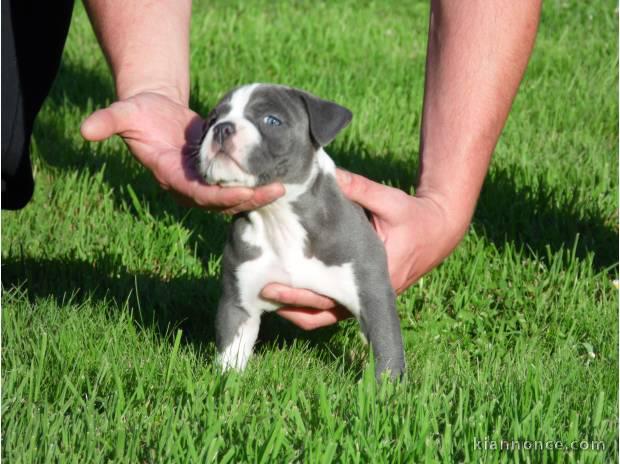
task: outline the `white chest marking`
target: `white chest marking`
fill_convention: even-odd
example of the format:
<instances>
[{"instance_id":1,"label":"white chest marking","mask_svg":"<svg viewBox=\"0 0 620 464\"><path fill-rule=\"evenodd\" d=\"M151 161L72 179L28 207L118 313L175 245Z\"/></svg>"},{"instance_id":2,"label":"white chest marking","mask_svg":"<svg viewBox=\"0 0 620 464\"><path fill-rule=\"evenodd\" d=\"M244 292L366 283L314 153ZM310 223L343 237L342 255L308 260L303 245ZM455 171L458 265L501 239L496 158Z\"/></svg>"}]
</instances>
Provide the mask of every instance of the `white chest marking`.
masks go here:
<instances>
[{"instance_id":1,"label":"white chest marking","mask_svg":"<svg viewBox=\"0 0 620 464\"><path fill-rule=\"evenodd\" d=\"M327 174L333 175L334 169L333 161L321 149L311 176L305 184L297 185L286 185L287 194L277 201L249 214L250 222L242 237L245 242L261 248L261 254L257 259L243 263L237 270L237 275L242 306L252 315L259 315L264 311L274 311L278 306L261 298L258 294L267 283L274 282L311 290L329 297L339 302L356 316L360 313L358 290L353 271L352 263L329 266L315 257L308 258L304 254L307 235L291 205L306 189L319 169Z\"/></svg>"}]
</instances>

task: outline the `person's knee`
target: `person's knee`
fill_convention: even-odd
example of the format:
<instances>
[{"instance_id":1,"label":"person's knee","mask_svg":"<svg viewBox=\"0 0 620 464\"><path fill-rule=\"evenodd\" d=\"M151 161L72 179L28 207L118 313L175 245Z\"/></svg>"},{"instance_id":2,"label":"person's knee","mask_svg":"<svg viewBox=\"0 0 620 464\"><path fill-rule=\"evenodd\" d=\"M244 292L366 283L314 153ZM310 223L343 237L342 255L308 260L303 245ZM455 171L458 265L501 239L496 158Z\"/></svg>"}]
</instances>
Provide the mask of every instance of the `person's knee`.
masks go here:
<instances>
[{"instance_id":1,"label":"person's knee","mask_svg":"<svg viewBox=\"0 0 620 464\"><path fill-rule=\"evenodd\" d=\"M26 206L32 198L34 190L34 183L33 179L28 146L26 146L19 160L16 170L12 173L2 172L2 186L1 205L2 209L13 210L18 210Z\"/></svg>"}]
</instances>

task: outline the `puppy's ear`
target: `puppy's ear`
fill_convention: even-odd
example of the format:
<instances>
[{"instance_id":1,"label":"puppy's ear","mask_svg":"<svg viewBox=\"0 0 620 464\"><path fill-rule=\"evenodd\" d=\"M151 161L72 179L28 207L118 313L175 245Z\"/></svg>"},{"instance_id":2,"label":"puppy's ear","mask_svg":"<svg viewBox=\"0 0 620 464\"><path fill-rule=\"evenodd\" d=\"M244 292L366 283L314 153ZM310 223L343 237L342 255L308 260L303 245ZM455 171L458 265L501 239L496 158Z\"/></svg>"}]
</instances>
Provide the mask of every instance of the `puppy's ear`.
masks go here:
<instances>
[{"instance_id":1,"label":"puppy's ear","mask_svg":"<svg viewBox=\"0 0 620 464\"><path fill-rule=\"evenodd\" d=\"M305 92L299 92L299 93L308 113L311 135L315 143L319 146L323 147L330 143L342 129L346 127L350 122L352 118L351 111L335 103L321 99Z\"/></svg>"}]
</instances>

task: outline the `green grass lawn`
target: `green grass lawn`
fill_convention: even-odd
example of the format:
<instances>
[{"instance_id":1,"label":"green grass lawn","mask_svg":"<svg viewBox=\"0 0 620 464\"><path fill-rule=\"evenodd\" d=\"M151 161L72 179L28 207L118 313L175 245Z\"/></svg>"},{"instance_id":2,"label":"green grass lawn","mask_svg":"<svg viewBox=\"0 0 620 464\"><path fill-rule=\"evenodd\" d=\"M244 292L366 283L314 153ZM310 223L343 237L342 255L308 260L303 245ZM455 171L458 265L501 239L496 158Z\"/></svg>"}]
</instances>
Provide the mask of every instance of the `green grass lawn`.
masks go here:
<instances>
[{"instance_id":1,"label":"green grass lawn","mask_svg":"<svg viewBox=\"0 0 620 464\"><path fill-rule=\"evenodd\" d=\"M37 123L32 147L37 188L33 202L22 212L2 212L2 458L9 462L355 462L615 462L618 454L618 292L613 283L618 276L618 11L615 1L546 1L535 51L493 161L470 231L451 258L398 298L409 372L403 383L375 385L368 352L353 321L305 334L274 316L265 318L257 353L244 374L221 375L214 364L213 317L219 295L218 276L227 220L220 215L182 208L135 162L119 139L95 145L82 141L77 128L87 114L113 100L112 82L82 7L77 6L59 77ZM192 29L192 106L203 115L231 86L256 81L283 83L303 88L352 108L354 120L328 149L339 165L410 192L416 171L428 11L428 2L341 2L245 2L231 7L228 2L195 2ZM600 450L483 450L502 440L593 442Z\"/></svg>"}]
</instances>

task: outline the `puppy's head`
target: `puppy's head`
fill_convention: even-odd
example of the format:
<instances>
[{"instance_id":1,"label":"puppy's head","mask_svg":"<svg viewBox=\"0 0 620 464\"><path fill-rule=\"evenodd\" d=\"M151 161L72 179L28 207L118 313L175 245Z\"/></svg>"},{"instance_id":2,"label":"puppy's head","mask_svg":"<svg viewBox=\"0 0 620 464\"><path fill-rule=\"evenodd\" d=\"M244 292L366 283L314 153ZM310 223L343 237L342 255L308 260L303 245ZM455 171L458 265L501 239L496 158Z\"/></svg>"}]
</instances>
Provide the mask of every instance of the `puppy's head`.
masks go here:
<instances>
[{"instance_id":1,"label":"puppy's head","mask_svg":"<svg viewBox=\"0 0 620 464\"><path fill-rule=\"evenodd\" d=\"M199 171L207 183L225 186L242 186L253 187L276 181L286 183L300 183L309 175L314 157L319 148L331 142L340 130L347 126L352 117L351 112L342 106L318 98L303 91L282 86L259 84L252 84L235 89L226 95L208 115L199 153Z\"/></svg>"}]
</instances>

